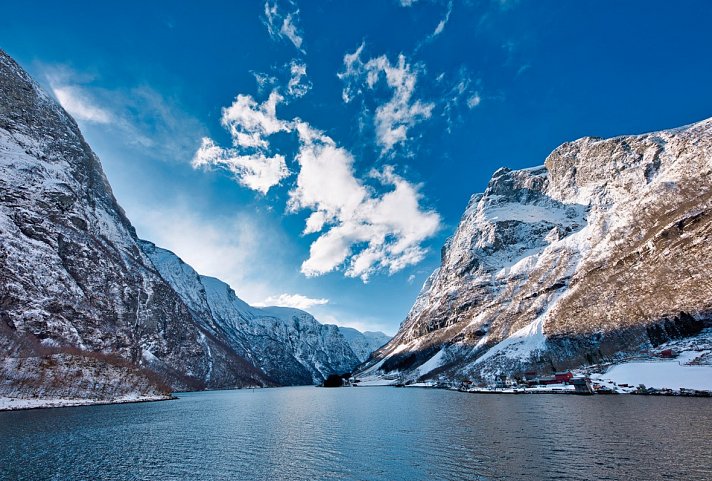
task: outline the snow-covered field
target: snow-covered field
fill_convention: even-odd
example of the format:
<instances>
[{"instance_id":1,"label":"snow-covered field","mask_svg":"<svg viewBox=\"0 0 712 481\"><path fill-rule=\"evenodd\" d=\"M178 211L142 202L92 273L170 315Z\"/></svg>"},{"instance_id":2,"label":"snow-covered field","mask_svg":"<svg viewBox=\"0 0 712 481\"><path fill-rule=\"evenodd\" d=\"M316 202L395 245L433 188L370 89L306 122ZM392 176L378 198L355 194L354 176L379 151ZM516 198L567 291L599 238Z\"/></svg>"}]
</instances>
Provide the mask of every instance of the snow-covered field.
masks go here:
<instances>
[{"instance_id":1,"label":"snow-covered field","mask_svg":"<svg viewBox=\"0 0 712 481\"><path fill-rule=\"evenodd\" d=\"M593 381L606 385L613 383L618 385L625 384L636 387L642 384L649 388L679 390L679 388L712 391L712 366L696 366L682 365L675 361L659 362L632 362L614 366L607 373L592 376Z\"/></svg>"},{"instance_id":2,"label":"snow-covered field","mask_svg":"<svg viewBox=\"0 0 712 481\"><path fill-rule=\"evenodd\" d=\"M143 396L134 395L130 396L126 396L109 401L105 400L89 399L67 399L57 398L35 399L28 399L5 397L0 396L0 411L45 408L67 407L78 406L143 402L158 401L172 399L172 396Z\"/></svg>"},{"instance_id":3,"label":"snow-covered field","mask_svg":"<svg viewBox=\"0 0 712 481\"><path fill-rule=\"evenodd\" d=\"M370 387L373 386L391 386L397 384L398 380L390 377L370 376L364 377L358 379L361 381L357 384L360 386Z\"/></svg>"},{"instance_id":4,"label":"snow-covered field","mask_svg":"<svg viewBox=\"0 0 712 481\"><path fill-rule=\"evenodd\" d=\"M641 384L648 388L663 389L670 389L678 392L681 388L690 389L712 391L712 365L691 365L710 351L685 351L677 359L628 362L612 366L609 370L604 373L591 375L592 381L610 387L619 392L627 392ZM621 388L620 384L627 384L630 388Z\"/></svg>"},{"instance_id":5,"label":"snow-covered field","mask_svg":"<svg viewBox=\"0 0 712 481\"><path fill-rule=\"evenodd\" d=\"M602 373L591 374L591 380L621 393L630 392L636 389L641 384L648 388L673 390L688 389L712 391L712 329L705 329L698 336L672 341L657 348L654 354L658 354L664 350L671 349L677 356L673 359L663 359L658 357L615 364ZM629 387L620 387L624 383Z\"/></svg>"}]
</instances>

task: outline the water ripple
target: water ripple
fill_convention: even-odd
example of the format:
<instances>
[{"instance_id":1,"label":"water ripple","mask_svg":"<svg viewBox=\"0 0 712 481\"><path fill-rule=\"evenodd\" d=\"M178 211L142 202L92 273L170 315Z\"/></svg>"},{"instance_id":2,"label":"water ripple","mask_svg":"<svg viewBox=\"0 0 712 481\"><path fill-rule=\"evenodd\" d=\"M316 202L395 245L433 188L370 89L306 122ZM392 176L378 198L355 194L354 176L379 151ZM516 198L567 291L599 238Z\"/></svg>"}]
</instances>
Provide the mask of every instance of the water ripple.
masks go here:
<instances>
[{"instance_id":1,"label":"water ripple","mask_svg":"<svg viewBox=\"0 0 712 481\"><path fill-rule=\"evenodd\" d=\"M87 407L0 413L0 480L272 480L365 480L369 481L500 480L545 480L712 479L712 404L709 399L675 398L474 395L445 391L388 388L320 389L309 387L182 394L177 402Z\"/></svg>"}]
</instances>

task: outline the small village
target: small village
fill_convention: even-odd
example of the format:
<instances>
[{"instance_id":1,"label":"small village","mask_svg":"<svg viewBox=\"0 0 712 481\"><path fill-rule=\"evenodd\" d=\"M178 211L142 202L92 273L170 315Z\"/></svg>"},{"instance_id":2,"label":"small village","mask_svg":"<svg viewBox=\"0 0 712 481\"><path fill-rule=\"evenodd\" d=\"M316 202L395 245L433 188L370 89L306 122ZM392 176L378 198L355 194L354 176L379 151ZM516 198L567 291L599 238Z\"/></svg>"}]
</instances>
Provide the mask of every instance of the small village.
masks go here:
<instances>
[{"instance_id":1,"label":"small village","mask_svg":"<svg viewBox=\"0 0 712 481\"><path fill-rule=\"evenodd\" d=\"M679 396L712 397L712 391L681 388L676 390L671 388L654 388L643 385L633 386L626 383L616 383L612 381L597 382L589 377L569 371L561 371L552 375L540 376L533 372L526 373L524 377L518 380L503 376L497 379L494 385L489 385L481 383L476 384L469 380L463 380L456 389L462 392L492 394L565 394L588 395L608 395L623 394L646 395Z\"/></svg>"},{"instance_id":2,"label":"small village","mask_svg":"<svg viewBox=\"0 0 712 481\"><path fill-rule=\"evenodd\" d=\"M464 392L486 393L539 394L567 394L590 395L599 394L603 395L622 394L672 396L712 397L712 389L697 389L674 386L650 387L641 383L637 384L607 379L606 374L610 369L619 366L636 364L656 368L661 371L664 366L696 366L707 365L702 360L710 353L709 336L705 336L696 342L686 341L677 343L678 349L667 347L651 352L646 352L626 360L634 362L628 363L594 365L583 369L556 372L550 375L543 375L533 371L512 377L504 375L499 376L493 384L475 383L469 380L463 380L455 389ZM670 385L680 379L666 381ZM673 342L669 345L677 345Z\"/></svg>"},{"instance_id":3,"label":"small village","mask_svg":"<svg viewBox=\"0 0 712 481\"><path fill-rule=\"evenodd\" d=\"M535 372L528 372L522 377L511 377L504 375L499 376L493 384L475 383L469 380L463 380L457 389L463 392L490 393L510 393L514 394L533 393L555 393L589 395L593 394L598 390L603 390L607 393L614 393L614 391L604 386L594 385L588 377L576 376L570 371L563 371L548 375L539 375Z\"/></svg>"}]
</instances>

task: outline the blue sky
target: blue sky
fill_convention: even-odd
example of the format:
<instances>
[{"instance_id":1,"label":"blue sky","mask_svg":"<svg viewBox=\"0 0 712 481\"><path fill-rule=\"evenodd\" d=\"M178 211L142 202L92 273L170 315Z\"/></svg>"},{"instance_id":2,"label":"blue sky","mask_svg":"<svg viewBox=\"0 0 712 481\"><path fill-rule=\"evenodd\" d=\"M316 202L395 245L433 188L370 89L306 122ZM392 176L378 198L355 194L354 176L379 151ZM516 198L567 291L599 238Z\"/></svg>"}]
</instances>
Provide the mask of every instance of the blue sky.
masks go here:
<instances>
[{"instance_id":1,"label":"blue sky","mask_svg":"<svg viewBox=\"0 0 712 481\"><path fill-rule=\"evenodd\" d=\"M491 173L499 167L521 168L540 164L556 145L587 135L606 136L635 133L678 126L712 116L712 3L705 1L666 2L636 1L344 1L300 2L123 2L119 8L104 2L35 2L31 8L9 1L0 18L0 46L13 56L73 114L104 166L115 193L142 237L171 249L201 272L225 279L247 302L288 304L306 308L321 320L394 334L426 278L438 264L440 247L453 231L471 194L484 190Z\"/></svg>"}]
</instances>

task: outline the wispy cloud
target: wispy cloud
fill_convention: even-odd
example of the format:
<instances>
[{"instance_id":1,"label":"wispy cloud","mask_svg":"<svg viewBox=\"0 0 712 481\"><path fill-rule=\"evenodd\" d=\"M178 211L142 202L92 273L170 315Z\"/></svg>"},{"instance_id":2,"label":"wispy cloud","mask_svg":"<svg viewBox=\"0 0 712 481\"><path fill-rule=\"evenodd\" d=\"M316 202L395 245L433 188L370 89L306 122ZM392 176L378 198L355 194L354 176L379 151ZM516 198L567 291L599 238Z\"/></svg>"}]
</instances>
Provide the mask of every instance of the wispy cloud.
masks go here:
<instances>
[{"instance_id":1,"label":"wispy cloud","mask_svg":"<svg viewBox=\"0 0 712 481\"><path fill-rule=\"evenodd\" d=\"M287 2L288 9L278 6L278 2L271 3L267 1L264 6L264 23L271 37L276 40L288 39L298 50L305 52L302 48L303 40L302 34L297 25L299 14L299 10L294 2Z\"/></svg>"},{"instance_id":2,"label":"wispy cloud","mask_svg":"<svg viewBox=\"0 0 712 481\"><path fill-rule=\"evenodd\" d=\"M289 65L290 77L287 87L287 95L291 97L298 98L302 97L308 93L312 86L312 85L307 76L307 67L305 63L301 63L295 60L292 60Z\"/></svg>"},{"instance_id":3,"label":"wispy cloud","mask_svg":"<svg viewBox=\"0 0 712 481\"><path fill-rule=\"evenodd\" d=\"M112 117L111 113L97 105L94 104L92 99L79 87L66 85L68 86L57 86L53 87L53 93L64 109L78 121L84 121L101 124L108 124L112 122Z\"/></svg>"},{"instance_id":4,"label":"wispy cloud","mask_svg":"<svg viewBox=\"0 0 712 481\"><path fill-rule=\"evenodd\" d=\"M481 101L481 98L479 92L476 92L469 97L468 98L466 104L468 108L472 109L480 105Z\"/></svg>"},{"instance_id":5,"label":"wispy cloud","mask_svg":"<svg viewBox=\"0 0 712 481\"><path fill-rule=\"evenodd\" d=\"M253 75L258 86L259 93L263 93L266 91L270 91L277 85L278 81L276 76L261 72L252 72Z\"/></svg>"},{"instance_id":6,"label":"wispy cloud","mask_svg":"<svg viewBox=\"0 0 712 481\"><path fill-rule=\"evenodd\" d=\"M472 110L479 106L482 101L482 89L481 80L473 77L470 71L463 67L457 73L453 78L441 73L436 79L440 86L442 93L440 96L442 108L442 114L447 124L448 132L452 128L453 124L462 120L463 109Z\"/></svg>"},{"instance_id":7,"label":"wispy cloud","mask_svg":"<svg viewBox=\"0 0 712 481\"><path fill-rule=\"evenodd\" d=\"M312 298L299 294L291 294L283 293L283 294L270 296L255 304L257 307L273 306L290 307L304 310L308 310L313 307L327 304L330 300L323 298Z\"/></svg>"},{"instance_id":8,"label":"wispy cloud","mask_svg":"<svg viewBox=\"0 0 712 481\"><path fill-rule=\"evenodd\" d=\"M516 7L520 2L520 0L493 0L496 5L498 6L503 10L507 10Z\"/></svg>"},{"instance_id":9,"label":"wispy cloud","mask_svg":"<svg viewBox=\"0 0 712 481\"><path fill-rule=\"evenodd\" d=\"M131 87L116 89L109 89L98 86L99 82L95 76L75 71L65 65L41 65L41 69L52 93L60 103L82 126L94 126L120 135L114 135L128 146L139 150L150 157L165 160L184 160L196 147L205 129L196 119L186 114L175 100L164 96L148 85L138 85Z\"/></svg>"},{"instance_id":10,"label":"wispy cloud","mask_svg":"<svg viewBox=\"0 0 712 481\"><path fill-rule=\"evenodd\" d=\"M435 41L444 31L446 26L450 20L452 15L453 7L453 0L449 0L446 6L444 15L437 24L432 32L429 34L417 44L414 50L414 55L418 53L420 49L429 44Z\"/></svg>"},{"instance_id":11,"label":"wispy cloud","mask_svg":"<svg viewBox=\"0 0 712 481\"><path fill-rule=\"evenodd\" d=\"M406 60L403 54L399 55L396 63L391 63L388 58L384 55L363 62L360 58L366 44L362 44L355 52L345 55L343 59L345 70L337 75L346 83L342 92L342 97L345 102L350 102L357 96L364 93L364 87L373 91L382 78L392 93L390 99L376 107L374 121L376 140L381 149L382 156L388 153L400 144L404 144L409 138L408 131L417 124L431 117L434 103L413 99L417 78L417 72Z\"/></svg>"},{"instance_id":12,"label":"wispy cloud","mask_svg":"<svg viewBox=\"0 0 712 481\"><path fill-rule=\"evenodd\" d=\"M258 87L258 93L261 95L267 92L273 92L280 95L285 103L289 103L294 100L299 99L307 95L312 88L312 83L307 74L307 65L303 60L295 58L285 64L280 66L272 66L270 73L260 72L252 72Z\"/></svg>"},{"instance_id":13,"label":"wispy cloud","mask_svg":"<svg viewBox=\"0 0 712 481\"><path fill-rule=\"evenodd\" d=\"M274 252L278 248L276 240L280 235L258 216L242 212L224 216L200 213L188 203L175 199L170 205L139 205L131 201L126 207L139 235L154 242L159 246L173 251L200 274L216 277L228 283L240 297L249 302L261 299L270 294L273 288L265 279L264 272L274 269L278 261L274 259Z\"/></svg>"},{"instance_id":14,"label":"wispy cloud","mask_svg":"<svg viewBox=\"0 0 712 481\"><path fill-rule=\"evenodd\" d=\"M448 2L446 13L442 20L438 24L433 32L430 36L431 39L441 34L444 30L447 23L449 22L451 14L452 14L453 2L452 0Z\"/></svg>"}]
</instances>

